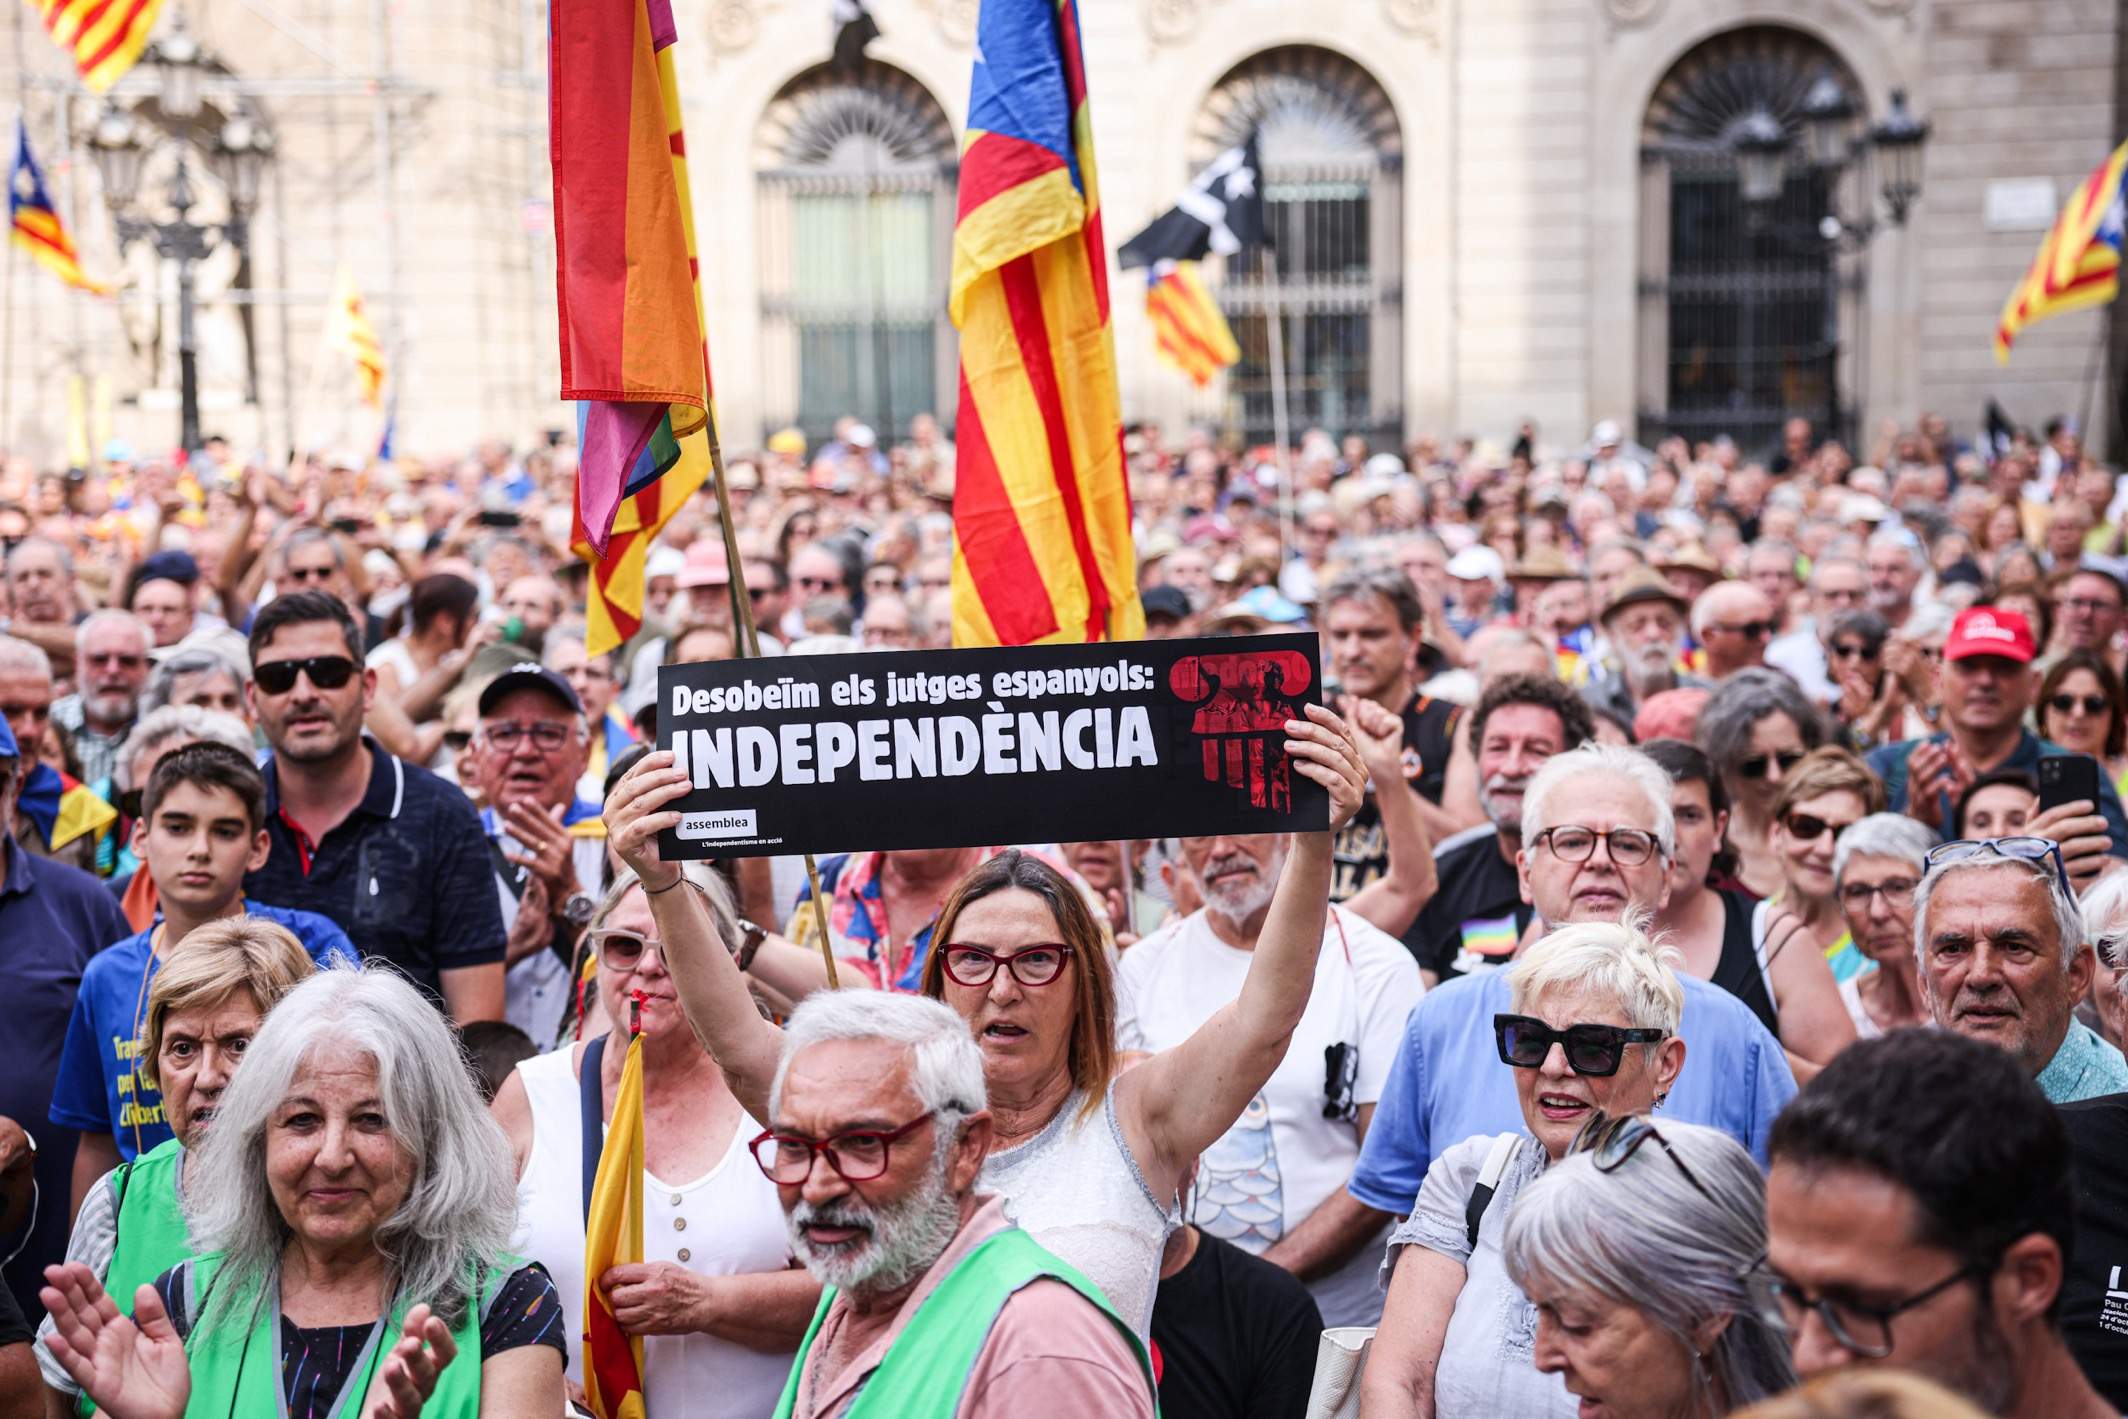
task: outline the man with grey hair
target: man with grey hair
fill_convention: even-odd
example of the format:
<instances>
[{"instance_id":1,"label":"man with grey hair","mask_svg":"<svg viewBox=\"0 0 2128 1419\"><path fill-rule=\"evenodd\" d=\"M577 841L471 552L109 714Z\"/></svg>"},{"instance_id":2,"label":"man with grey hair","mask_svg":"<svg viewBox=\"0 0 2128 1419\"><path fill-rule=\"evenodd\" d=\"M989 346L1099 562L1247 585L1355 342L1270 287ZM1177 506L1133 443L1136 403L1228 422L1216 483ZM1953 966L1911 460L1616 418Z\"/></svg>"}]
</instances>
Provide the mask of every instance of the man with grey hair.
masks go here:
<instances>
[{"instance_id":1,"label":"man with grey hair","mask_svg":"<svg viewBox=\"0 0 2128 1419\"><path fill-rule=\"evenodd\" d=\"M44 650L60 669L72 673L75 650L74 620L76 613L75 571L72 556L62 544L47 538L34 536L23 539L8 551L5 562L5 580L10 616L0 619L0 630L28 641Z\"/></svg>"},{"instance_id":2,"label":"man with grey hair","mask_svg":"<svg viewBox=\"0 0 2128 1419\"><path fill-rule=\"evenodd\" d=\"M90 789L42 760L42 747L51 719L54 683L50 661L39 647L10 636L0 636L0 715L8 720L16 742L23 747L24 769L14 819L8 826L17 841L30 851L90 871L96 870L98 839L115 822L116 810Z\"/></svg>"},{"instance_id":3,"label":"man with grey hair","mask_svg":"<svg viewBox=\"0 0 2128 1419\"><path fill-rule=\"evenodd\" d=\"M1915 594L1926 565L1926 553L1918 537L1905 528L1895 527L1878 531L1869 538L1866 555L1870 608L1881 614L1895 631L1904 626L1916 607Z\"/></svg>"},{"instance_id":4,"label":"man with grey hair","mask_svg":"<svg viewBox=\"0 0 2128 1419\"><path fill-rule=\"evenodd\" d=\"M1815 703L1826 703L1838 697L1840 687L1831 679L1828 650L1835 620L1844 613L1868 608L1869 578L1865 564L1852 556L1834 553L1815 559L1809 578L1812 617L1774 640L1767 648L1764 663L1789 675Z\"/></svg>"},{"instance_id":5,"label":"man with grey hair","mask_svg":"<svg viewBox=\"0 0 2128 1419\"><path fill-rule=\"evenodd\" d=\"M791 1371L783 1412L797 1419L828 1419L857 1408L914 1419L1016 1419L1031 1413L1144 1416L1154 1414L1154 1378L1141 1341L1095 1287L1006 1219L1003 1199L975 1191L992 1132L982 1057L964 1022L941 1002L914 995L824 992L808 998L790 1017L769 1098L770 1128L752 1143L755 1159L778 1188L793 1253L828 1290Z\"/></svg>"},{"instance_id":6,"label":"man with grey hair","mask_svg":"<svg viewBox=\"0 0 2128 1419\"><path fill-rule=\"evenodd\" d=\"M140 697L149 675L152 638L147 626L127 610L101 610L91 613L73 630L71 647L76 692L52 703L52 717L71 737L86 780L92 782L111 776L118 749L138 717Z\"/></svg>"},{"instance_id":7,"label":"man with grey hair","mask_svg":"<svg viewBox=\"0 0 2128 1419\"><path fill-rule=\"evenodd\" d=\"M1932 850L1915 896L1915 938L1925 998L1937 1026L2008 1050L2056 1104L2128 1090L2128 1060L2073 1015L2089 987L2096 966L2082 916L2055 843L2038 837L1951 842Z\"/></svg>"},{"instance_id":8,"label":"man with grey hair","mask_svg":"<svg viewBox=\"0 0 2128 1419\"><path fill-rule=\"evenodd\" d=\"M1523 898L1535 908L1536 916L1524 934L1525 943L1569 922L1612 920L1659 911L1668 899L1667 875L1676 854L1670 780L1660 766L1637 750L1592 742L1548 759L1531 782L1523 804L1521 849L1516 858Z\"/></svg>"},{"instance_id":9,"label":"man with grey hair","mask_svg":"<svg viewBox=\"0 0 2128 1419\"><path fill-rule=\"evenodd\" d=\"M1776 607L1758 587L1747 581L1722 581L1708 588L1694 603L1690 615L1690 628L1705 654L1704 675L1717 682L1737 670L1764 664L1766 650L1776 621Z\"/></svg>"}]
</instances>

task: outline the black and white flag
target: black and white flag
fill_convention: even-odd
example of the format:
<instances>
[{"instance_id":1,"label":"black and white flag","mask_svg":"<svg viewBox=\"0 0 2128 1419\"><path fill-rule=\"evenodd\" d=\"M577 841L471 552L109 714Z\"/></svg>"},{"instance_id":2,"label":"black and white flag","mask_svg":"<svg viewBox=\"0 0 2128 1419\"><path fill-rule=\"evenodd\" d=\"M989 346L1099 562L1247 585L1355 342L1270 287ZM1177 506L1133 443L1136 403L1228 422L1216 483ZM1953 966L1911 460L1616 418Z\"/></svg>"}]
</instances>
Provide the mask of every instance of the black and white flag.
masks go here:
<instances>
[{"instance_id":1,"label":"black and white flag","mask_svg":"<svg viewBox=\"0 0 2128 1419\"><path fill-rule=\"evenodd\" d=\"M857 67L865 57L866 46L882 33L862 0L831 0L831 8L833 35L832 64L845 69Z\"/></svg>"},{"instance_id":2,"label":"black and white flag","mask_svg":"<svg viewBox=\"0 0 2128 1419\"><path fill-rule=\"evenodd\" d=\"M1200 260L1209 254L1231 256L1249 244L1268 244L1257 139L1253 131L1245 142L1222 153L1198 175L1172 208L1119 248L1118 259L1124 269L1170 261Z\"/></svg>"}]
</instances>

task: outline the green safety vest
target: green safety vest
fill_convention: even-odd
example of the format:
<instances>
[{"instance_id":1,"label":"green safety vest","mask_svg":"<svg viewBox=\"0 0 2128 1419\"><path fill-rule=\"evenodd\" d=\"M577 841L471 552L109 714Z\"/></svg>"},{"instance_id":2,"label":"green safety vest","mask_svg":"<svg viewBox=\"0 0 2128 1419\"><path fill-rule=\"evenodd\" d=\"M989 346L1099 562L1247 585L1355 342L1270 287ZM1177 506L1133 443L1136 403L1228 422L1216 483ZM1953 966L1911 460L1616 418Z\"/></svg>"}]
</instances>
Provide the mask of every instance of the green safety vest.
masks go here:
<instances>
[{"instance_id":1,"label":"green safety vest","mask_svg":"<svg viewBox=\"0 0 2128 1419\"><path fill-rule=\"evenodd\" d=\"M224 1311L210 1330L198 1324L220 1257L199 1258L193 1262L194 1327L186 1345L193 1386L185 1419L285 1419L288 1413L282 1379L278 1281L270 1282L247 1331ZM479 1292L452 1333L458 1353L438 1376L434 1392L422 1409L423 1419L478 1419L481 1390L480 1320L507 1274L492 1268L484 1272ZM398 1297L385 1321L371 1332L330 1412L331 1419L355 1419L383 1363L380 1346L386 1351L398 1342L412 1298Z\"/></svg>"},{"instance_id":2,"label":"green safety vest","mask_svg":"<svg viewBox=\"0 0 2128 1419\"><path fill-rule=\"evenodd\" d=\"M844 1419L950 1419L957 1411L972 1370L1005 1303L1024 1286L1046 1277L1069 1285L1099 1309L1128 1341L1157 1405L1157 1390L1145 1346L1095 1285L1016 1226L998 1232L975 1247L923 1301L848 1408ZM795 1361L774 1419L791 1419L808 1356L837 1291L826 1287Z\"/></svg>"},{"instance_id":3,"label":"green safety vest","mask_svg":"<svg viewBox=\"0 0 2128 1419\"><path fill-rule=\"evenodd\" d=\"M191 1252L177 1188L177 1177L182 1145L173 1137L116 1170L107 1181L116 1194L114 1248L104 1276L104 1288L123 1315L132 1315L136 1290L187 1258ZM86 1417L98 1411L84 1392L76 1397L75 1414Z\"/></svg>"}]
</instances>

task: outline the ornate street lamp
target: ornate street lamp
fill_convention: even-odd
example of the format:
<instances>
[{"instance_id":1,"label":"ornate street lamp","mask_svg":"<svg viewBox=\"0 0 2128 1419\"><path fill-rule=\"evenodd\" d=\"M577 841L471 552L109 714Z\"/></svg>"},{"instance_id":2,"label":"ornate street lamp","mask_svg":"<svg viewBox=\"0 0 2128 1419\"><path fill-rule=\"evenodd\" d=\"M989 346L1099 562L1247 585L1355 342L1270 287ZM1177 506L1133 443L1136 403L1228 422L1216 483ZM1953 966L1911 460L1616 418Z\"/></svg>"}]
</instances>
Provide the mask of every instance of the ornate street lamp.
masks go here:
<instances>
[{"instance_id":1,"label":"ornate street lamp","mask_svg":"<svg viewBox=\"0 0 2128 1419\"><path fill-rule=\"evenodd\" d=\"M1805 150L1809 160L1815 166L1835 169L1846 165L1854 136L1852 124L1858 110L1846 89L1830 72L1821 72L1805 95L1800 109Z\"/></svg>"},{"instance_id":2,"label":"ornate street lamp","mask_svg":"<svg viewBox=\"0 0 2128 1419\"><path fill-rule=\"evenodd\" d=\"M1911 207L1921 191L1922 156L1931 129L1927 121L1915 118L1907 108L1905 90L1896 89L1891 92L1888 114L1871 134L1871 142L1878 156L1882 180L1882 191L1893 225L1903 225Z\"/></svg>"},{"instance_id":3,"label":"ornate street lamp","mask_svg":"<svg viewBox=\"0 0 2128 1419\"><path fill-rule=\"evenodd\" d=\"M1777 201L1783 191L1785 161L1791 142L1781 123L1765 108L1757 108L1736 122L1730 133L1730 143L1738 158L1740 191L1744 201L1752 207L1763 208Z\"/></svg>"}]
</instances>

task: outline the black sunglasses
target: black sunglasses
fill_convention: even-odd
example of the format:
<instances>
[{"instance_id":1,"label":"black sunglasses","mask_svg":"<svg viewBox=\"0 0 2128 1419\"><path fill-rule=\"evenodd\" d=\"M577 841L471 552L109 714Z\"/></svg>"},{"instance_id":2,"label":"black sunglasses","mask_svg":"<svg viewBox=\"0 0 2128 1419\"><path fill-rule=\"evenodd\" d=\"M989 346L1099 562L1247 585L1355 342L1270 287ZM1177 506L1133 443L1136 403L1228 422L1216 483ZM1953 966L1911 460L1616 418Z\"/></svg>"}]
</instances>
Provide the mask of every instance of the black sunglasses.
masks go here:
<instances>
[{"instance_id":1,"label":"black sunglasses","mask_svg":"<svg viewBox=\"0 0 2128 1419\"><path fill-rule=\"evenodd\" d=\"M1831 656L1841 660L1874 658L1878 653L1878 649L1859 644L1852 643L1844 644L1836 644L1831 649Z\"/></svg>"},{"instance_id":2,"label":"black sunglasses","mask_svg":"<svg viewBox=\"0 0 2128 1419\"><path fill-rule=\"evenodd\" d=\"M2057 693L2048 700L2049 707L2058 713L2069 714L2080 706L2086 715L2096 716L2108 711L2109 701L2103 696L2090 695L2078 696L2066 693Z\"/></svg>"},{"instance_id":3,"label":"black sunglasses","mask_svg":"<svg viewBox=\"0 0 2128 1419\"><path fill-rule=\"evenodd\" d=\"M1783 822L1790 836L1797 840L1814 842L1829 832L1836 838L1854 823L1837 823L1812 815L1800 813L1790 813Z\"/></svg>"},{"instance_id":4,"label":"black sunglasses","mask_svg":"<svg viewBox=\"0 0 2128 1419\"><path fill-rule=\"evenodd\" d=\"M1567 1064L1577 1074L1589 1076L1611 1076L1619 1070L1626 1045L1658 1043L1668 1037L1667 1031L1578 1022L1560 1031L1532 1017L1503 1013L1494 1015L1497 1048L1502 1062L1516 1068L1541 1069L1554 1044L1563 1046Z\"/></svg>"},{"instance_id":5,"label":"black sunglasses","mask_svg":"<svg viewBox=\"0 0 2128 1419\"><path fill-rule=\"evenodd\" d=\"M1755 620L1738 625L1717 624L1712 628L1754 639L1768 637L1772 630L1772 623L1762 620Z\"/></svg>"},{"instance_id":6,"label":"black sunglasses","mask_svg":"<svg viewBox=\"0 0 2128 1419\"><path fill-rule=\"evenodd\" d=\"M1738 765L1738 772L1742 778L1754 780L1763 779L1768 773L1770 764L1777 763L1784 774L1805 755L1803 750L1782 751L1769 755L1757 755L1741 760Z\"/></svg>"},{"instance_id":7,"label":"black sunglasses","mask_svg":"<svg viewBox=\"0 0 2128 1419\"><path fill-rule=\"evenodd\" d=\"M323 690L336 690L345 686L353 676L357 668L354 660L345 656L322 656L257 663L254 667L254 678L259 687L267 693L277 696L288 693L295 687L299 673L307 674L314 687Z\"/></svg>"}]
</instances>

